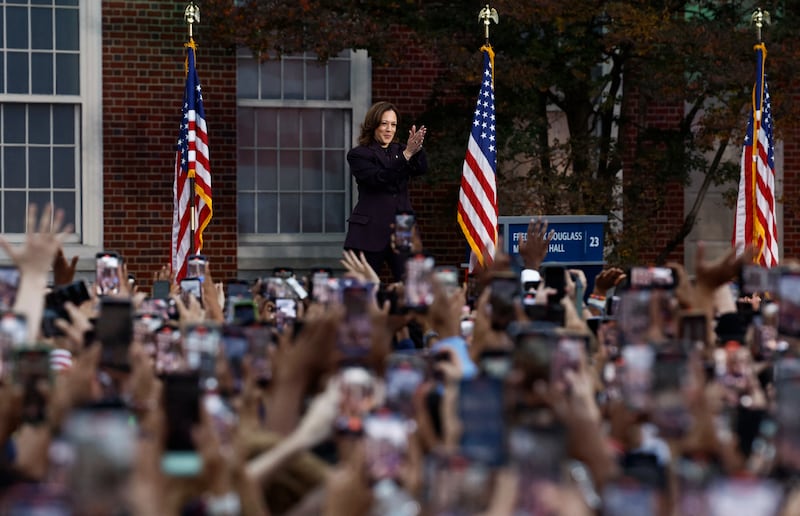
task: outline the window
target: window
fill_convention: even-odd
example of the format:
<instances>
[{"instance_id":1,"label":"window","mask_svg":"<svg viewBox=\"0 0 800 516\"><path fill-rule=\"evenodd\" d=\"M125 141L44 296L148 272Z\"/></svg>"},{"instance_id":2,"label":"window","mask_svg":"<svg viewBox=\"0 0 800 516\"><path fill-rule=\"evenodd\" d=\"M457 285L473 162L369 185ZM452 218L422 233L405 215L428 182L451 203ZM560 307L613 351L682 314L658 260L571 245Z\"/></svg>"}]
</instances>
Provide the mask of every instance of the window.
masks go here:
<instances>
[{"instance_id":1,"label":"window","mask_svg":"<svg viewBox=\"0 0 800 516\"><path fill-rule=\"evenodd\" d=\"M321 64L312 53L257 62L246 50L239 53L237 68L237 86L238 108L237 129L238 225L241 236L296 235L299 240L335 234L340 240L345 231L345 220L350 211L350 178L345 156L352 145L354 120L363 113L363 97L355 94L353 76L366 76L365 53L346 51Z\"/></svg>"},{"instance_id":2,"label":"window","mask_svg":"<svg viewBox=\"0 0 800 516\"><path fill-rule=\"evenodd\" d=\"M0 0L0 171L0 234L24 234L26 206L33 202L40 206L51 202L64 210L67 221L76 227L72 242L99 245L102 220L96 214L100 212L102 200L98 189L90 200L81 185L100 183L102 154L99 81L87 81L87 77L100 75L100 3L92 0Z\"/></svg>"}]
</instances>

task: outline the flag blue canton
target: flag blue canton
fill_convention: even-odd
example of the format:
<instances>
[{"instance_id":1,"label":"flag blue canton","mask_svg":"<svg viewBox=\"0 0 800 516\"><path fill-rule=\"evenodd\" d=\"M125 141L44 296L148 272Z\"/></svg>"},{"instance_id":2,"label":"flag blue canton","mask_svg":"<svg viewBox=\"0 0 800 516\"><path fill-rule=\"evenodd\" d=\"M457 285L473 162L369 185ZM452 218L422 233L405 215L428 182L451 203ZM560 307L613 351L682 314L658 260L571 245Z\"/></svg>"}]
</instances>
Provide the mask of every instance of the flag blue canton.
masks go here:
<instances>
[{"instance_id":1,"label":"flag blue canton","mask_svg":"<svg viewBox=\"0 0 800 516\"><path fill-rule=\"evenodd\" d=\"M484 52L484 67L482 83L473 119L471 134L494 171L496 171L496 143L495 120L495 103L492 80L491 60L488 54Z\"/></svg>"}]
</instances>

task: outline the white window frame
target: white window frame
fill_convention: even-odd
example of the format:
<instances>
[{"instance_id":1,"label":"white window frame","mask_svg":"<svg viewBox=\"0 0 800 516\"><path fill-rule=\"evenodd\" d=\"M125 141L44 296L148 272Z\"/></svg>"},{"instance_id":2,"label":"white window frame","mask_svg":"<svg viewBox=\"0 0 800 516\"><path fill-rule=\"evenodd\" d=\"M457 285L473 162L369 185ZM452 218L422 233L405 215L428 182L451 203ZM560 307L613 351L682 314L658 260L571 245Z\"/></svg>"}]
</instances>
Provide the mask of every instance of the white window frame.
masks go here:
<instances>
[{"instance_id":1,"label":"white window frame","mask_svg":"<svg viewBox=\"0 0 800 516\"><path fill-rule=\"evenodd\" d=\"M345 233L326 233L258 234L238 235L238 268L242 272L241 277L248 277L248 271L263 271L274 266L305 262L316 265L335 263L340 259ZM350 101L292 100L271 100L237 99L237 107L293 108L351 109L351 145L355 145L360 134L360 126L372 102L371 61L366 50L357 50L350 53ZM345 183L348 209L353 207L357 195L348 171L346 171Z\"/></svg>"},{"instance_id":2,"label":"white window frame","mask_svg":"<svg viewBox=\"0 0 800 516\"><path fill-rule=\"evenodd\" d=\"M96 79L102 76L102 3L95 0L80 0L78 4L79 11L80 95L52 95L0 94L0 102L33 104L50 101L55 98L62 99L67 103L80 104L80 127L76 127L76 134L80 135L80 144L77 149L76 164L80 171L77 179L76 194L79 199L79 209L76 213L77 235L68 237L64 246L66 256L77 256L81 258L80 269L94 268L94 254L103 248L103 165L102 104L102 81ZM11 242L23 242L24 234L8 234L4 237ZM3 264L9 261L4 255L0 260ZM83 259L92 258L90 267Z\"/></svg>"}]
</instances>

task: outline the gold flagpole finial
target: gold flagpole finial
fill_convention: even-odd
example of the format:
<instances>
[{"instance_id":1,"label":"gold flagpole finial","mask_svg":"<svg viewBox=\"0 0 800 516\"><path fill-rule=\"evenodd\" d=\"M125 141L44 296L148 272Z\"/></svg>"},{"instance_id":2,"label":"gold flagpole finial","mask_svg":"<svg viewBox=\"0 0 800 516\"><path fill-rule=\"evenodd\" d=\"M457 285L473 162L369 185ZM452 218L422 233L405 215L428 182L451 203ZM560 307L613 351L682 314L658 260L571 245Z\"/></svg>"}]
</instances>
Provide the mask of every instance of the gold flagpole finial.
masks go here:
<instances>
[{"instance_id":1,"label":"gold flagpole finial","mask_svg":"<svg viewBox=\"0 0 800 516\"><path fill-rule=\"evenodd\" d=\"M485 30L485 34L486 44L489 45L489 29L491 21L494 21L495 25L499 23L499 18L497 12L494 8L490 8L489 4L485 4L487 5L480 11L479 16L479 20L483 23Z\"/></svg>"},{"instance_id":2,"label":"gold flagpole finial","mask_svg":"<svg viewBox=\"0 0 800 516\"><path fill-rule=\"evenodd\" d=\"M189 39L193 38L193 25L200 22L200 10L193 0L186 7L184 13L184 17L185 21L188 25L188 29Z\"/></svg>"},{"instance_id":3,"label":"gold flagpole finial","mask_svg":"<svg viewBox=\"0 0 800 516\"><path fill-rule=\"evenodd\" d=\"M771 21L769 12L766 11L759 7L753 13L751 19L752 23L756 26L757 39L759 43L763 41L762 38L762 27L765 25L770 25Z\"/></svg>"}]
</instances>

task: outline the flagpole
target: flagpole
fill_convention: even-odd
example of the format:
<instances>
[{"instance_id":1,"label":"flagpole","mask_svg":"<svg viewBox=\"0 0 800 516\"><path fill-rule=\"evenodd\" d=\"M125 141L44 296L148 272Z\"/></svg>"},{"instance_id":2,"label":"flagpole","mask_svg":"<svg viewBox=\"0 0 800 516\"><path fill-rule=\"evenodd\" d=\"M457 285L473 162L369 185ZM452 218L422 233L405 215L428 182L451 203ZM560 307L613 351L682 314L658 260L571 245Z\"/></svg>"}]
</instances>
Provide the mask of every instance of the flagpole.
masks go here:
<instances>
[{"instance_id":1,"label":"flagpole","mask_svg":"<svg viewBox=\"0 0 800 516\"><path fill-rule=\"evenodd\" d=\"M196 254L195 236L197 229L197 223L195 183L195 170L191 166L188 171L190 219L190 234L189 236L190 244L189 255ZM200 10L193 0L186 7L184 13L184 19L188 26L189 42L193 49L193 25L200 22Z\"/></svg>"},{"instance_id":2,"label":"flagpole","mask_svg":"<svg viewBox=\"0 0 800 516\"><path fill-rule=\"evenodd\" d=\"M758 173L757 168L757 160L758 138L761 128L764 97L764 71L766 52L763 42L762 31L763 26L770 24L770 14L759 7L753 13L751 19L756 28L756 35L757 43L754 49L762 51L760 64L756 72L762 76L756 78L756 86L753 93L753 134L752 149L753 160L750 165L752 171L751 176L752 208L753 218L751 243L757 250L753 258L754 263L758 263L762 255L764 242L759 245L759 240L764 230L759 231L759 224L756 215L758 208L757 193L758 189L757 180Z\"/></svg>"}]
</instances>

